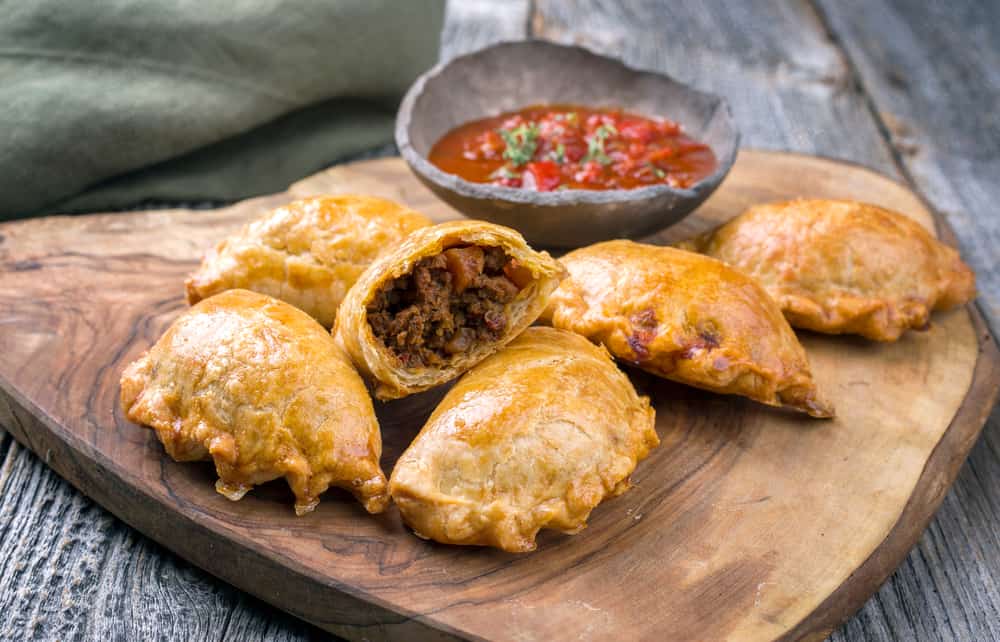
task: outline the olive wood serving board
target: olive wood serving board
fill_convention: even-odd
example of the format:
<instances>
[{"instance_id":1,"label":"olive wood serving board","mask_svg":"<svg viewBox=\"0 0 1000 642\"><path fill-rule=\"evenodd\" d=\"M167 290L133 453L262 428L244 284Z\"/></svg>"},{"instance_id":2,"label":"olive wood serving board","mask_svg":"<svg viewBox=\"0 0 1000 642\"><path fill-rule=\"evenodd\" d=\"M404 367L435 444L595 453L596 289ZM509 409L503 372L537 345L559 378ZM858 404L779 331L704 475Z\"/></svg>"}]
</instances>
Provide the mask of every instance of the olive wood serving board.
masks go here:
<instances>
[{"instance_id":1,"label":"olive wood serving board","mask_svg":"<svg viewBox=\"0 0 1000 642\"><path fill-rule=\"evenodd\" d=\"M997 397L1000 375L997 349L975 306L935 315L931 327L890 345L800 332L820 386L837 406L837 420L819 421L629 372L639 389L654 399L661 445L633 474L634 489L594 509L588 528L574 537L543 531L537 552L524 555L438 545L410 535L394 509L370 517L345 492L329 491L314 513L297 519L282 481L266 484L234 504L215 492L212 464L176 464L166 456L152 432L125 421L118 404L118 373L152 343L184 308L182 282L205 248L265 210L302 194L351 191L389 196L441 219L457 217L414 179L400 159L384 159L337 167L293 185L287 192L214 211L161 210L141 213L48 218L0 225L0 423L66 479L135 528L224 580L337 634L354 639L626 640L822 639L871 595L913 547L960 468ZM751 203L798 196L858 198L905 212L930 228L943 225L910 190L865 168L829 160L775 152L744 151L719 191L692 216L654 240L676 241L735 215ZM440 398L439 390L376 406L384 439L383 465L387 473Z\"/></svg>"}]
</instances>

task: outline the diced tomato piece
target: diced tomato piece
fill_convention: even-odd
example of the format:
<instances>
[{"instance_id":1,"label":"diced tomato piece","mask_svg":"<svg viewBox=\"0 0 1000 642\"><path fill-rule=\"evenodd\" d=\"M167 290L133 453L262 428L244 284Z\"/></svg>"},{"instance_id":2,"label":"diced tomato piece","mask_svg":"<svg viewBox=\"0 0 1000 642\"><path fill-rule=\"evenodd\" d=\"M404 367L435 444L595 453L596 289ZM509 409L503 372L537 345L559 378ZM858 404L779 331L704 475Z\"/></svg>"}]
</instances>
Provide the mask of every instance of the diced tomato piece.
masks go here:
<instances>
[{"instance_id":1,"label":"diced tomato piece","mask_svg":"<svg viewBox=\"0 0 1000 642\"><path fill-rule=\"evenodd\" d=\"M562 121L548 120L543 120L538 123L539 131L539 136L542 140L551 139L561 135L565 132L565 127Z\"/></svg>"},{"instance_id":2,"label":"diced tomato piece","mask_svg":"<svg viewBox=\"0 0 1000 642\"><path fill-rule=\"evenodd\" d=\"M513 115L502 122L501 128L510 130L514 129L520 125L525 123L525 118L520 115Z\"/></svg>"},{"instance_id":3,"label":"diced tomato piece","mask_svg":"<svg viewBox=\"0 0 1000 642\"><path fill-rule=\"evenodd\" d=\"M641 143L648 143L654 136L653 122L645 121L631 120L626 119L622 121L618 128L619 133L622 138L631 141L637 141Z\"/></svg>"},{"instance_id":4,"label":"diced tomato piece","mask_svg":"<svg viewBox=\"0 0 1000 642\"><path fill-rule=\"evenodd\" d=\"M680 133L680 125L670 120L665 120L657 122L657 129L659 134L664 135L673 136Z\"/></svg>"},{"instance_id":5,"label":"diced tomato piece","mask_svg":"<svg viewBox=\"0 0 1000 642\"><path fill-rule=\"evenodd\" d=\"M504 274L520 289L522 289L532 282L534 278L530 269L520 263L515 259L511 259L503 268Z\"/></svg>"},{"instance_id":6,"label":"diced tomato piece","mask_svg":"<svg viewBox=\"0 0 1000 642\"><path fill-rule=\"evenodd\" d=\"M664 147L651 152L647 155L646 160L654 163L672 158L677 154L674 149L670 147Z\"/></svg>"},{"instance_id":7,"label":"diced tomato piece","mask_svg":"<svg viewBox=\"0 0 1000 642\"><path fill-rule=\"evenodd\" d=\"M471 145L467 144L463 152L463 157L472 160L496 160L502 158L502 153L505 148L505 144L501 137L494 131L490 130L474 138Z\"/></svg>"},{"instance_id":8,"label":"diced tomato piece","mask_svg":"<svg viewBox=\"0 0 1000 642\"><path fill-rule=\"evenodd\" d=\"M526 164L526 174L530 174L534 181L536 191L550 191L558 187L561 181L561 174L559 166L555 162L549 161L537 161Z\"/></svg>"},{"instance_id":9,"label":"diced tomato piece","mask_svg":"<svg viewBox=\"0 0 1000 642\"><path fill-rule=\"evenodd\" d=\"M597 161L590 161L584 165L580 171L575 174L574 179L575 180L580 183L588 183L592 184L599 181L602 173L602 167Z\"/></svg>"},{"instance_id":10,"label":"diced tomato piece","mask_svg":"<svg viewBox=\"0 0 1000 642\"><path fill-rule=\"evenodd\" d=\"M447 249L442 253L446 261L446 267L452 276L452 284L456 292L462 293L484 269L484 252L479 246L470 246L468 247L460 247Z\"/></svg>"},{"instance_id":11,"label":"diced tomato piece","mask_svg":"<svg viewBox=\"0 0 1000 642\"><path fill-rule=\"evenodd\" d=\"M683 141L678 143L677 144L676 149L679 154L685 154L696 151L708 149L707 146L696 141Z\"/></svg>"},{"instance_id":12,"label":"diced tomato piece","mask_svg":"<svg viewBox=\"0 0 1000 642\"><path fill-rule=\"evenodd\" d=\"M616 159L616 162L612 165L612 169L615 174L622 177L628 176L636 167L636 162L628 156Z\"/></svg>"},{"instance_id":13,"label":"diced tomato piece","mask_svg":"<svg viewBox=\"0 0 1000 642\"><path fill-rule=\"evenodd\" d=\"M634 158L640 158L645 154L646 150L646 145L643 143L637 142L633 142L628 145L627 149L628 155Z\"/></svg>"},{"instance_id":14,"label":"diced tomato piece","mask_svg":"<svg viewBox=\"0 0 1000 642\"><path fill-rule=\"evenodd\" d=\"M564 147L565 161L572 163L577 163L586 155L587 149L586 143L581 138L575 138L575 139L563 141Z\"/></svg>"},{"instance_id":15,"label":"diced tomato piece","mask_svg":"<svg viewBox=\"0 0 1000 642\"><path fill-rule=\"evenodd\" d=\"M446 171L473 181L541 191L570 187L582 189L624 189L657 183L688 184L696 182L713 170L717 161L709 147L685 135L677 122L658 118L651 119L616 109L563 105L538 105L460 126L436 143L430 154L432 162Z\"/></svg>"},{"instance_id":16,"label":"diced tomato piece","mask_svg":"<svg viewBox=\"0 0 1000 642\"><path fill-rule=\"evenodd\" d=\"M666 183L672 187L677 188L684 188L688 187L690 182L684 178L675 174L669 174L666 178Z\"/></svg>"},{"instance_id":17,"label":"diced tomato piece","mask_svg":"<svg viewBox=\"0 0 1000 642\"><path fill-rule=\"evenodd\" d=\"M510 177L502 176L493 180L493 184L507 187L520 188L524 185L521 176L516 176Z\"/></svg>"}]
</instances>

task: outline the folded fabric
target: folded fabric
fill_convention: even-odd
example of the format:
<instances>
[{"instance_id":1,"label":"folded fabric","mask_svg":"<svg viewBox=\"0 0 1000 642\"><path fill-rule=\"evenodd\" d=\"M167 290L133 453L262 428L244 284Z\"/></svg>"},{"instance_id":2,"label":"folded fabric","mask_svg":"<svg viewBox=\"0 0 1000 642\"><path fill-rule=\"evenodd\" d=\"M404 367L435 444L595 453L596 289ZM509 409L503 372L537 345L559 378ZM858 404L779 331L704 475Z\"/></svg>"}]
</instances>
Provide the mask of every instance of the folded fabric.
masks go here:
<instances>
[{"instance_id":1,"label":"folded fabric","mask_svg":"<svg viewBox=\"0 0 1000 642\"><path fill-rule=\"evenodd\" d=\"M224 3L177 0L105 0L97 4L72 0L36 0L6 4L0 29L0 220L46 212L121 206L150 198L165 200L228 200L274 191L338 158L391 140L395 106L410 82L436 60L445 0L327 0L318 3L287 0L236 0Z\"/></svg>"}]
</instances>

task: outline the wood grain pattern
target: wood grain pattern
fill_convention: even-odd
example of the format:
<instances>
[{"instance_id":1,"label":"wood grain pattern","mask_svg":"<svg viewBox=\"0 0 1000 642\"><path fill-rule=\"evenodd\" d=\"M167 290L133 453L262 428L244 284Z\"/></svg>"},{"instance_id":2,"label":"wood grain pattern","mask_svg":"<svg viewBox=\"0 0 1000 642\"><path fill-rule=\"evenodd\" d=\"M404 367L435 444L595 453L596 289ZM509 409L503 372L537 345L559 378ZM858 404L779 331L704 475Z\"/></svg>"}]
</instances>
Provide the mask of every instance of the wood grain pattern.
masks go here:
<instances>
[{"instance_id":1,"label":"wood grain pattern","mask_svg":"<svg viewBox=\"0 0 1000 642\"><path fill-rule=\"evenodd\" d=\"M819 4L830 27L836 34L885 128L902 170L950 221L972 265L977 269L984 313L995 330L1000 322L1000 267L995 259L1000 240L1000 220L991 213L1000 198L1000 131L995 110L983 106L1000 104L1000 39L995 28L1000 24L1000 2L962 2L946 5L885 0L873 4L859 1L833 2L822 0Z\"/></svg>"},{"instance_id":2,"label":"wood grain pattern","mask_svg":"<svg viewBox=\"0 0 1000 642\"><path fill-rule=\"evenodd\" d=\"M917 537L971 445L996 389L993 346L974 328L975 315L963 310L937 317L931 330L886 346L839 338L804 335L819 381L840 409L840 420L822 427L736 399L716 397L636 374L636 382L657 400L662 446L637 470L635 490L595 511L589 529L575 537L543 535L539 552L527 557L433 545L406 534L395 512L373 520L352 503L329 497L310 518L296 519L288 508L288 490L272 483L233 505L214 494L210 467L170 463L150 433L124 421L116 404L117 375L123 365L151 343L183 307L179 284L203 247L287 194L211 213L156 212L124 218L104 216L41 220L6 226L0 301L9 312L0 350L11 357L0 368L9 416L2 421L61 474L137 528L228 581L339 634L354 638L423 637L441 634L505 639L575 635L598 640L611 635L667 632L680 640L736 636L766 640L786 632L823 635L880 584ZM666 240L727 218L752 202L790 195L857 197L909 212L930 227L933 221L912 193L866 170L792 155L745 152L725 185L692 221L660 239ZM399 160L384 160L339 169L292 186L293 194L345 190L369 175L407 203L441 217ZM388 469L440 395L433 393L379 406ZM874 554L873 571L851 575ZM913 493L909 517L896 522ZM951 420L957 408L973 414ZM613 581L629 590L608 591ZM941 461L924 468L932 453Z\"/></svg>"},{"instance_id":3,"label":"wood grain pattern","mask_svg":"<svg viewBox=\"0 0 1000 642\"><path fill-rule=\"evenodd\" d=\"M0 606L8 616L4 618L5 639L61 640L84 639L176 639L196 635L201 639L219 638L228 617L227 603L233 588L207 586L199 580L201 572L173 556L158 554L159 547L131 529L122 529L113 516L78 493L59 492L64 482L51 474L40 458L15 456L24 448L15 442L0 472L0 533L12 546L0 560L0 573L14 590L3 591ZM170 618L160 621L154 629L144 618L120 615L139 614L148 609L163 612L186 612L185 620ZM40 517L54 525L46 529L33 528L32 522ZM118 592L115 587L127 582L136 588L129 593ZM95 611L109 616L100 618L85 617ZM62 591L50 592L48 587L61 583ZM39 550L50 551L46 558L32 554Z\"/></svg>"},{"instance_id":4,"label":"wood grain pattern","mask_svg":"<svg viewBox=\"0 0 1000 642\"><path fill-rule=\"evenodd\" d=\"M819 2L819 11L834 42L841 47L903 174L950 222L967 259L977 272L981 308L995 333L1000 315L1000 274L995 256L1000 236L1000 218L993 213L1000 191L996 178L1000 160L1000 130L987 124L995 110L983 107L1000 101L1000 41L996 29L1000 22L1000 6L996 3L960 2L944 5L883 0L876 2ZM889 583L834 637L834 641L913 639L1000 640L1000 453L1000 411L997 407L927 533Z\"/></svg>"},{"instance_id":5,"label":"wood grain pattern","mask_svg":"<svg viewBox=\"0 0 1000 642\"><path fill-rule=\"evenodd\" d=\"M829 41L819 19L807 2L735 3L731 2L659 3L654 1L621 3L614 0L536 0L532 36L585 46L618 57L635 66L666 72L681 81L726 97L740 127L743 147L778 149L849 159L896 177L890 150L883 142L861 94L853 83L842 53Z\"/></svg>"},{"instance_id":6,"label":"wood grain pattern","mask_svg":"<svg viewBox=\"0 0 1000 642\"><path fill-rule=\"evenodd\" d=\"M893 0L774 3L620 3L598 0L536 0L533 35L579 42L637 64L662 70L726 96L733 105L746 145L813 152L853 160L908 181L950 221L961 241L964 254L979 276L982 307L995 332L999 301L997 252L1000 217L995 215L998 129L982 122L993 117L1000 92L997 76L1000 49L998 3L916 3ZM1000 411L998 407L934 522L899 571L835 637L834 641L918 639L1000 640L1000 509Z\"/></svg>"},{"instance_id":7,"label":"wood grain pattern","mask_svg":"<svg viewBox=\"0 0 1000 642\"><path fill-rule=\"evenodd\" d=\"M441 59L445 60L505 40L520 40L526 36L531 16L531 0L503 0L499 2L492 0L462 0L449 2L442 37Z\"/></svg>"},{"instance_id":8,"label":"wood grain pattern","mask_svg":"<svg viewBox=\"0 0 1000 642\"><path fill-rule=\"evenodd\" d=\"M993 214L995 171L985 172L995 131L959 114L988 115L995 111L997 81L976 82L997 70L996 3L961 2L944 5L873 0L869 2L822 2L818 15L807 3L735 5L724 1L686 3L535 0L535 23L546 18L561 29L560 39L575 40L642 65L666 70L731 97L747 143L760 147L809 151L853 159L892 175L902 175L959 226L963 244L980 245L966 253L985 284L998 269L991 255L1000 219ZM54 638L21 626L34 620L39 604L62 605L45 610L46 631L72 631L59 639L126 639L188 639L192 638L312 640L326 635L200 571L113 519L75 519L71 530L62 529L63 512L47 507L69 503L107 518L107 514L60 479L27 449L20 448L0 429L2 471L19 471L15 485L0 486L0 544L16 561L0 564L0 609L13 616L0 619L0 639ZM997 409L923 538L890 580L832 639L887 642L902 639L1000 640L1000 413ZM519 0L462 0L449 3L443 50L446 56L500 39L525 37L530 3ZM72 565L81 551L115 549L84 574L64 574L59 566ZM155 569L155 575L107 572L103 569L120 565ZM979 303L995 310L999 298L989 289ZM30 537L37 532L54 532L52 537ZM603 45L602 29L612 34ZM2 528L13 519L17 528Z\"/></svg>"},{"instance_id":9,"label":"wood grain pattern","mask_svg":"<svg viewBox=\"0 0 1000 642\"><path fill-rule=\"evenodd\" d=\"M198 638L248 641L282 639L301 641L331 637L327 633L250 596L178 558L147 538L140 536L78 492L25 448L6 449L13 441L0 425L0 456L4 457L3 467L23 469L17 484L0 501L20 528L4 530L0 545L7 551L16 551L16 563L0 564L0 608L16 615L0 619L0 639L40 639L56 637L42 634L35 626L36 602L24 601L24 586L31 586L31 596L46 596L65 608L48 608L44 619L48 631L72 631L64 639L185 640ZM516 39L525 36L529 3L525 0L463 0L449 3L442 42L442 56L454 55L505 38ZM116 549L116 554L103 557L96 572L74 577L61 573L55 561L74 564L78 551ZM76 520L70 534L61 528L62 514L40 509L57 500L103 516L112 522ZM103 567L134 566L141 563L155 569L155 576L104 572ZM53 538L32 538L30 547L23 545L21 533L54 532ZM371 153L370 157L395 154L393 144ZM93 592L101 595L99 610L89 597ZM122 548L118 542L130 537L134 545ZM121 613L128 613L128 623L117 622ZM163 618L171 618L171 627L162 627ZM205 593L214 596L210 601L202 598ZM68 557L56 554L68 550Z\"/></svg>"}]
</instances>

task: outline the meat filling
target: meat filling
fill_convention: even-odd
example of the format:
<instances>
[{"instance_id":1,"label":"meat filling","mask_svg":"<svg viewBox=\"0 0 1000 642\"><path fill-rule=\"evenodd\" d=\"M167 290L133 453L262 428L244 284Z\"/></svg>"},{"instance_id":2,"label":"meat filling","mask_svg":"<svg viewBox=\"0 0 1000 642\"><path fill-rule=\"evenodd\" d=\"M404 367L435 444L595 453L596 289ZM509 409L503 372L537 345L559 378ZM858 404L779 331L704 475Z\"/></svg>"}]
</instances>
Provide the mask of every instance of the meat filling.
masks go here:
<instances>
[{"instance_id":1,"label":"meat filling","mask_svg":"<svg viewBox=\"0 0 1000 642\"><path fill-rule=\"evenodd\" d=\"M387 282L367 306L367 318L374 334L408 367L444 365L453 355L465 352L478 343L495 341L503 335L508 323L505 308L532 279L531 272L498 247L463 246L448 249L437 255L421 259L409 274Z\"/></svg>"}]
</instances>

